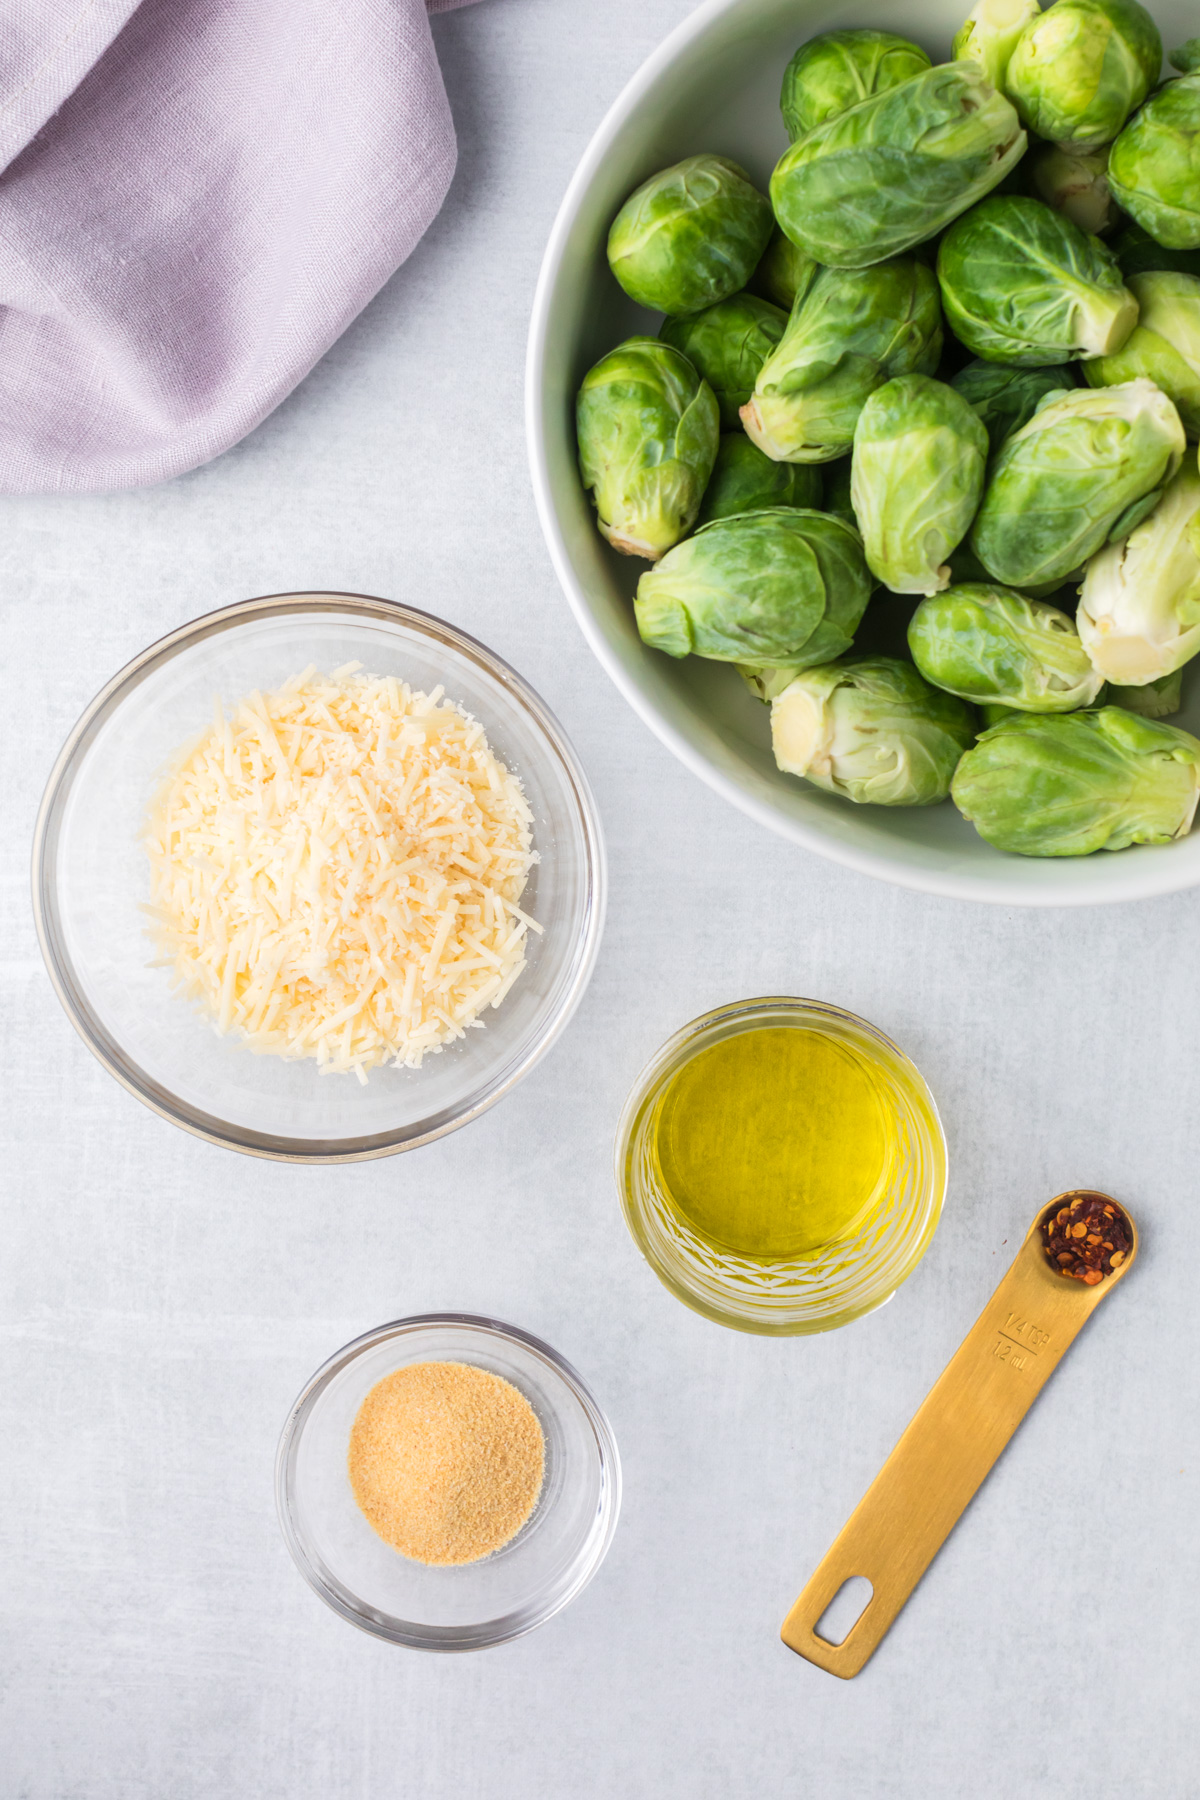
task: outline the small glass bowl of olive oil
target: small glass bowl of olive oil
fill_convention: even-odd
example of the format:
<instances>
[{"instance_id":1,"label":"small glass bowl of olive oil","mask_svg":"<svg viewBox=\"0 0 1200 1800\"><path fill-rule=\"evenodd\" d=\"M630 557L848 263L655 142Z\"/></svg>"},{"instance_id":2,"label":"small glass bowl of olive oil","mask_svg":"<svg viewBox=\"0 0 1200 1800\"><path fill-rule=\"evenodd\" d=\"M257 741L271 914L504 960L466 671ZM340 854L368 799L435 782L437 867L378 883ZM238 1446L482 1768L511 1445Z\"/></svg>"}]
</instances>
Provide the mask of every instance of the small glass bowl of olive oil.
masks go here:
<instances>
[{"instance_id":1,"label":"small glass bowl of olive oil","mask_svg":"<svg viewBox=\"0 0 1200 1800\"><path fill-rule=\"evenodd\" d=\"M627 1223L638 1246L664 1284L688 1305L724 1326L781 1336L825 1331L861 1316L887 1301L923 1256L938 1223L946 1185L946 1144L934 1100L918 1070L896 1045L869 1023L839 1008L811 1000L775 997L743 1001L703 1015L672 1037L644 1069L624 1108L617 1139L617 1174Z\"/></svg>"}]
</instances>

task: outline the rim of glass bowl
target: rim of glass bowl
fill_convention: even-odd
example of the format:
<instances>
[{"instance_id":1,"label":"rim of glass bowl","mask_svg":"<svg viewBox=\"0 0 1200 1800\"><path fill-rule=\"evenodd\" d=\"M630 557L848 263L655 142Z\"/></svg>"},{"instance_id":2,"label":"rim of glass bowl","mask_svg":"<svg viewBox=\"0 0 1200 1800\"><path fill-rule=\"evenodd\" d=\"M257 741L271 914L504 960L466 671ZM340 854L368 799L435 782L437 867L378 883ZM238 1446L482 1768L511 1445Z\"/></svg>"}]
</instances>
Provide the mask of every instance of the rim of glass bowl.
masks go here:
<instances>
[{"instance_id":1,"label":"rim of glass bowl","mask_svg":"<svg viewBox=\"0 0 1200 1800\"><path fill-rule=\"evenodd\" d=\"M306 1164L331 1164L370 1160L416 1148L444 1136L473 1120L509 1092L551 1047L574 1014L593 972L602 934L607 894L606 858L598 811L584 771L560 723L540 696L511 665L471 635L428 612L380 597L339 591L304 590L250 598L204 614L154 642L119 670L86 707L55 759L38 812L32 850L33 913L42 956L59 1001L80 1037L112 1077L158 1116L208 1142L265 1159ZM184 1114L169 1091L149 1079L107 1034L84 1000L60 934L54 890L54 858L63 807L77 768L100 728L130 691L182 650L253 618L311 612L339 611L405 625L469 658L506 688L536 722L547 747L565 774L581 825L586 857L585 910L570 976L558 1004L520 1062L482 1090L466 1107L430 1128L315 1145L241 1128L229 1128L210 1114Z\"/></svg>"},{"instance_id":2,"label":"rim of glass bowl","mask_svg":"<svg viewBox=\"0 0 1200 1800\"><path fill-rule=\"evenodd\" d=\"M616 1441L606 1416L576 1369L547 1343L515 1326L479 1314L435 1313L415 1316L378 1327L347 1343L319 1368L304 1387L290 1411L279 1440L275 1468L276 1509L286 1545L303 1577L316 1594L345 1620L368 1633L404 1647L444 1653L457 1653L488 1648L526 1636L567 1607L591 1581L608 1553L618 1523L622 1493L621 1467ZM391 1339L445 1326L469 1328L513 1342L534 1353L565 1385L579 1403L594 1434L600 1460L601 1494L594 1525L566 1582L547 1602L533 1603L471 1627L420 1626L376 1612L363 1613L340 1583L312 1554L292 1515L291 1496L296 1457L305 1426L317 1401L334 1377L368 1350Z\"/></svg>"},{"instance_id":3,"label":"rim of glass bowl","mask_svg":"<svg viewBox=\"0 0 1200 1800\"><path fill-rule=\"evenodd\" d=\"M903 1050L867 1019L827 1002L791 996L761 996L717 1007L689 1022L669 1038L642 1069L631 1088L622 1111L615 1142L615 1175L624 1218L635 1244L659 1280L678 1299L698 1313L728 1328L769 1336L809 1335L840 1327L877 1309L888 1301L921 1262L940 1220L948 1180L948 1159L945 1135L936 1102L920 1071ZM642 1220L642 1206L634 1197L635 1183L631 1167L640 1128L662 1092L666 1080L690 1059L696 1040L720 1025L776 1017L781 1013L836 1020L863 1034L902 1070L928 1108L931 1123L921 1193L908 1211L917 1219L916 1234L896 1272L888 1272L886 1289L810 1319L779 1319L739 1310L732 1295L727 1306L696 1291L664 1259Z\"/></svg>"}]
</instances>

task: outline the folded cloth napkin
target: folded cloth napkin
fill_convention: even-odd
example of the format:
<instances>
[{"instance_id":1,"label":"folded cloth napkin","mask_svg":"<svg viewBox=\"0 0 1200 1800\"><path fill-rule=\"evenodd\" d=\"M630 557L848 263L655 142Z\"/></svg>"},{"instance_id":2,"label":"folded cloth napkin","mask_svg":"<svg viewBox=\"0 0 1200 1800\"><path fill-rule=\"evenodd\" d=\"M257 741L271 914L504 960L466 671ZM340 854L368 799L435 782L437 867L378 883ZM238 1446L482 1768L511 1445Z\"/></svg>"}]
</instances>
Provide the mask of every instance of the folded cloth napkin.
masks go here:
<instances>
[{"instance_id":1,"label":"folded cloth napkin","mask_svg":"<svg viewBox=\"0 0 1200 1800\"><path fill-rule=\"evenodd\" d=\"M155 483L203 463L239 440L290 392L411 251L439 209L454 171L456 139L422 0L3 0L0 52L0 491L85 491ZM464 0L428 0L428 11L446 10Z\"/></svg>"}]
</instances>

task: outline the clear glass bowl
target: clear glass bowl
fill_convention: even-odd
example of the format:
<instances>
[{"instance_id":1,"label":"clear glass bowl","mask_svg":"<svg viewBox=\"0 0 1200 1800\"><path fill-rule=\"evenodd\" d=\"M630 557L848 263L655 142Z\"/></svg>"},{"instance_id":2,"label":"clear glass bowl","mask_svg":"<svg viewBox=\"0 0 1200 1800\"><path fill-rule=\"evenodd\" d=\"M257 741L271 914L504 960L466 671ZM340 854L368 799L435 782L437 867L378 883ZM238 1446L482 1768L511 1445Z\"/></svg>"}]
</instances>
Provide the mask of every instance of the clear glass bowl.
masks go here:
<instances>
[{"instance_id":1,"label":"clear glass bowl","mask_svg":"<svg viewBox=\"0 0 1200 1800\"><path fill-rule=\"evenodd\" d=\"M453 1314L417 1317L383 1326L349 1343L317 1371L296 1401L282 1433L276 1461L276 1498L283 1534L299 1569L318 1595L350 1622L389 1641L420 1649L448 1652L485 1648L526 1634L559 1612L587 1585L606 1555L617 1524L621 1490L619 1458L609 1424L577 1373L547 1345L514 1327L484 1318ZM542 1493L528 1522L507 1545L478 1563L432 1568L405 1558L375 1534L354 1500L346 1466L351 1426L363 1399L376 1383L400 1367L429 1360L472 1363L512 1382L532 1404L545 1434L546 1460Z\"/></svg>"},{"instance_id":2,"label":"clear glass bowl","mask_svg":"<svg viewBox=\"0 0 1200 1800\"><path fill-rule=\"evenodd\" d=\"M616 1170L626 1221L637 1245L663 1283L690 1307L725 1326L768 1335L813 1334L842 1325L882 1305L914 1270L930 1243L941 1213L947 1177L946 1143L934 1100L918 1070L896 1045L869 1023L837 1007L805 999L771 997L743 1001L703 1015L675 1034L642 1071L625 1105L616 1139ZM766 1027L814 1030L832 1036L869 1065L886 1099L895 1143L889 1177L849 1235L792 1260L755 1260L719 1249L692 1230L667 1199L658 1176L653 1148L659 1112L670 1080L695 1054L732 1035Z\"/></svg>"},{"instance_id":3,"label":"clear glass bowl","mask_svg":"<svg viewBox=\"0 0 1200 1800\"><path fill-rule=\"evenodd\" d=\"M562 1030L587 986L601 937L606 868L598 816L585 776L559 724L540 698L508 665L468 635L416 609L372 597L311 592L253 599L207 615L154 644L121 671L88 707L59 755L42 804L34 846L34 907L43 955L60 1000L86 1043L118 1080L160 1115L210 1141L261 1156L305 1162L338 1162L383 1155L425 1143L469 1121L514 1086ZM321 1076L313 1064L254 1054L233 1037L223 1037L171 988L168 970L148 966L154 954L139 907L148 894L148 871L139 836L159 772L177 747L211 720L215 693L229 706L252 689L275 687L313 662L327 671L352 660L426 690L442 683L448 696L481 721L496 755L520 777L534 816L535 863L521 904L545 929L529 938L526 966L499 1008L484 1013L484 1025L411 1070L378 1067L363 1086L352 1075Z\"/></svg>"}]
</instances>

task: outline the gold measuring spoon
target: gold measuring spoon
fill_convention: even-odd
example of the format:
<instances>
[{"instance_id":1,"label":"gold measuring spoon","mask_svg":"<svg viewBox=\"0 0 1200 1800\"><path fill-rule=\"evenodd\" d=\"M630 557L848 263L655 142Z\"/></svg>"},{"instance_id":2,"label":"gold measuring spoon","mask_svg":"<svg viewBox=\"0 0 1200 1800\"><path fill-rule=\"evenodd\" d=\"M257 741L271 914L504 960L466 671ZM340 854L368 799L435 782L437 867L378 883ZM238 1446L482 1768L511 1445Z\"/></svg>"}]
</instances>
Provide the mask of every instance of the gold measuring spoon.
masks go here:
<instances>
[{"instance_id":1,"label":"gold measuring spoon","mask_svg":"<svg viewBox=\"0 0 1200 1800\"><path fill-rule=\"evenodd\" d=\"M842 1679L855 1676L871 1657L932 1560L1085 1321L1133 1264L1138 1244L1136 1228L1123 1206L1094 1190L1076 1190L1059 1196L1039 1212L1005 1276L783 1622L782 1641L806 1659ZM1077 1202L1113 1207L1130 1243L1107 1274L1089 1271L1086 1281L1060 1272L1047 1247L1043 1226ZM845 1581L866 1576L873 1594L841 1644L832 1644L814 1630ZM1087 1232L1077 1235L1081 1248L1089 1241Z\"/></svg>"}]
</instances>

